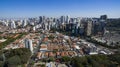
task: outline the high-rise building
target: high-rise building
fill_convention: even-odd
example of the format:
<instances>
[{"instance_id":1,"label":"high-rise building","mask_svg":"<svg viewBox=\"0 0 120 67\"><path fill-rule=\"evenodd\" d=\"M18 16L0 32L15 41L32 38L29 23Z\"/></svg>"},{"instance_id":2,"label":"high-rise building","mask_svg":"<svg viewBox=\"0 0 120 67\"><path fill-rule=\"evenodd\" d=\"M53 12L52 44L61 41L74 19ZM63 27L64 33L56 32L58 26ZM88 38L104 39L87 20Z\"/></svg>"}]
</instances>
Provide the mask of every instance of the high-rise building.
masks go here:
<instances>
[{"instance_id":1,"label":"high-rise building","mask_svg":"<svg viewBox=\"0 0 120 67\"><path fill-rule=\"evenodd\" d=\"M40 16L39 18L39 22L40 24L43 20L42 21L42 16Z\"/></svg>"},{"instance_id":2,"label":"high-rise building","mask_svg":"<svg viewBox=\"0 0 120 67\"><path fill-rule=\"evenodd\" d=\"M61 16L60 20L61 18L61 23L64 24L65 22L65 16Z\"/></svg>"},{"instance_id":3,"label":"high-rise building","mask_svg":"<svg viewBox=\"0 0 120 67\"><path fill-rule=\"evenodd\" d=\"M46 17L44 16L40 16L39 19L39 23L44 23L46 19Z\"/></svg>"},{"instance_id":4,"label":"high-rise building","mask_svg":"<svg viewBox=\"0 0 120 67\"><path fill-rule=\"evenodd\" d=\"M16 28L16 25L14 21L13 20L10 24L10 25L12 29Z\"/></svg>"},{"instance_id":5,"label":"high-rise building","mask_svg":"<svg viewBox=\"0 0 120 67\"><path fill-rule=\"evenodd\" d=\"M90 36L92 33L92 23L93 25L92 20L88 20L87 27L87 34L86 32L87 36Z\"/></svg>"},{"instance_id":6,"label":"high-rise building","mask_svg":"<svg viewBox=\"0 0 120 67\"><path fill-rule=\"evenodd\" d=\"M45 23L45 30L48 30L48 23Z\"/></svg>"},{"instance_id":7,"label":"high-rise building","mask_svg":"<svg viewBox=\"0 0 120 67\"><path fill-rule=\"evenodd\" d=\"M69 23L70 19L70 17L68 16L66 16L66 23Z\"/></svg>"},{"instance_id":8,"label":"high-rise building","mask_svg":"<svg viewBox=\"0 0 120 67\"><path fill-rule=\"evenodd\" d=\"M22 23L22 27L25 27L27 24L27 20L23 20Z\"/></svg>"},{"instance_id":9,"label":"high-rise building","mask_svg":"<svg viewBox=\"0 0 120 67\"><path fill-rule=\"evenodd\" d=\"M100 20L105 20L106 22L107 18L107 15L101 15L100 18Z\"/></svg>"},{"instance_id":10,"label":"high-rise building","mask_svg":"<svg viewBox=\"0 0 120 67\"><path fill-rule=\"evenodd\" d=\"M101 15L100 18L101 19L97 22L100 22L95 24L98 25L94 27L97 27L95 29L97 30L97 34L102 35L104 35L105 27L107 20L107 15Z\"/></svg>"},{"instance_id":11,"label":"high-rise building","mask_svg":"<svg viewBox=\"0 0 120 67\"><path fill-rule=\"evenodd\" d=\"M25 39L25 48L31 49L30 50L33 54L33 51L32 40L30 39Z\"/></svg>"},{"instance_id":12,"label":"high-rise building","mask_svg":"<svg viewBox=\"0 0 120 67\"><path fill-rule=\"evenodd\" d=\"M2 24L6 26L8 26L8 22L6 21L2 21Z\"/></svg>"},{"instance_id":13,"label":"high-rise building","mask_svg":"<svg viewBox=\"0 0 120 67\"><path fill-rule=\"evenodd\" d=\"M101 34L102 36L104 34L105 28L105 20L100 20L99 23L99 31Z\"/></svg>"},{"instance_id":14,"label":"high-rise building","mask_svg":"<svg viewBox=\"0 0 120 67\"><path fill-rule=\"evenodd\" d=\"M33 28L33 31L37 30L36 29L35 25Z\"/></svg>"}]
</instances>

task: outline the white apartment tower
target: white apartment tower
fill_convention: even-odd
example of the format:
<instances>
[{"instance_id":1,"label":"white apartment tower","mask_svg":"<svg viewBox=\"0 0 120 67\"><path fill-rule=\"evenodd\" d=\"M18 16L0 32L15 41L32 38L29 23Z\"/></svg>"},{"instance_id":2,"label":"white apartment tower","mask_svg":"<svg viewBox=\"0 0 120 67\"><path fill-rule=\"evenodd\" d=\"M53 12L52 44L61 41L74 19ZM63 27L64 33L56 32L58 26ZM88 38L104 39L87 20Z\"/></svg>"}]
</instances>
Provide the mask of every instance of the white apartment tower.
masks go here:
<instances>
[{"instance_id":1,"label":"white apartment tower","mask_svg":"<svg viewBox=\"0 0 120 67\"><path fill-rule=\"evenodd\" d=\"M33 51L32 40L30 39L25 39L25 48L31 49L30 50L33 54Z\"/></svg>"},{"instance_id":2,"label":"white apartment tower","mask_svg":"<svg viewBox=\"0 0 120 67\"><path fill-rule=\"evenodd\" d=\"M16 28L16 25L14 21L13 20L10 24L10 25L12 29Z\"/></svg>"}]
</instances>

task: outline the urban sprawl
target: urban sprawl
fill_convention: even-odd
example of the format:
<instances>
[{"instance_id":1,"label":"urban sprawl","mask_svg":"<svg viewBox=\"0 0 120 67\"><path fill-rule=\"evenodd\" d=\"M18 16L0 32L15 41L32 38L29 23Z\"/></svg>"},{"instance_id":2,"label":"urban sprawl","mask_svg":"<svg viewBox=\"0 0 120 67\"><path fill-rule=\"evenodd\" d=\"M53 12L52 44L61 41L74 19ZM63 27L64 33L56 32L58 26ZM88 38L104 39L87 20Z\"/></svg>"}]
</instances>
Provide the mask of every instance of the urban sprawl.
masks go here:
<instances>
[{"instance_id":1,"label":"urban sprawl","mask_svg":"<svg viewBox=\"0 0 120 67\"><path fill-rule=\"evenodd\" d=\"M35 18L19 19L15 20L11 19L1 19L0 21L0 47L1 47L0 49L4 51L7 50L21 48L26 48L30 50L32 54L31 55L31 60L32 60L36 63L32 66L35 67L37 67L38 64L45 64L45 66L52 67L68 67L63 63L58 63L60 62L60 58L66 56L71 58L74 57L78 56L81 57L91 55L95 55L100 54L109 55L114 54L115 50L116 52L115 48L114 50L104 47L105 46L111 47L118 46L118 44L116 43L120 42L119 38L116 40L114 40L114 36L110 36L110 33L107 29L106 31L107 16L105 15L103 15L99 17L101 18L87 18L77 17L73 18L68 16L63 16L55 18L53 17L39 16L41 17ZM53 62L49 62L45 63L40 60L44 60L42 59L50 60L50 59L54 60ZM27 65L29 67L30 60ZM10 39L11 37L11 41L7 41L10 40ZM4 43L8 42L5 45ZM100 43L101 45L98 44ZM2 43L3 45L1 46Z\"/></svg>"}]
</instances>

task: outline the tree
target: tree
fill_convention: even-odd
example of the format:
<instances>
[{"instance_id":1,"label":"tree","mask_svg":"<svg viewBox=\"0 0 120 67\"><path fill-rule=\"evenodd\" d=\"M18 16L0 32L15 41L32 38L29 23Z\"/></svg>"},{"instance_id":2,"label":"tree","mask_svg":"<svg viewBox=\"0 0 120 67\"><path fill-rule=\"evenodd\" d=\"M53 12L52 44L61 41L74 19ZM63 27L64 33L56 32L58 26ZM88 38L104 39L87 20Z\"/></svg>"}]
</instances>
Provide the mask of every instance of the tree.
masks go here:
<instances>
[{"instance_id":1,"label":"tree","mask_svg":"<svg viewBox=\"0 0 120 67\"><path fill-rule=\"evenodd\" d=\"M16 66L21 64L21 60L19 56L15 55L17 56L14 56L12 57L7 60L8 62L8 66L15 65Z\"/></svg>"},{"instance_id":2,"label":"tree","mask_svg":"<svg viewBox=\"0 0 120 67\"><path fill-rule=\"evenodd\" d=\"M63 62L69 62L71 58L67 56L64 56L61 58Z\"/></svg>"},{"instance_id":3,"label":"tree","mask_svg":"<svg viewBox=\"0 0 120 67\"><path fill-rule=\"evenodd\" d=\"M54 61L55 60L52 56L51 58L50 56L49 61Z\"/></svg>"},{"instance_id":4,"label":"tree","mask_svg":"<svg viewBox=\"0 0 120 67\"><path fill-rule=\"evenodd\" d=\"M42 64L41 67L45 67L45 64Z\"/></svg>"},{"instance_id":5,"label":"tree","mask_svg":"<svg viewBox=\"0 0 120 67\"><path fill-rule=\"evenodd\" d=\"M82 63L81 64L80 60L81 62L80 57L75 57L71 59L72 66L75 67L84 67Z\"/></svg>"},{"instance_id":6,"label":"tree","mask_svg":"<svg viewBox=\"0 0 120 67\"><path fill-rule=\"evenodd\" d=\"M3 67L4 64L3 61L0 61L0 67Z\"/></svg>"}]
</instances>

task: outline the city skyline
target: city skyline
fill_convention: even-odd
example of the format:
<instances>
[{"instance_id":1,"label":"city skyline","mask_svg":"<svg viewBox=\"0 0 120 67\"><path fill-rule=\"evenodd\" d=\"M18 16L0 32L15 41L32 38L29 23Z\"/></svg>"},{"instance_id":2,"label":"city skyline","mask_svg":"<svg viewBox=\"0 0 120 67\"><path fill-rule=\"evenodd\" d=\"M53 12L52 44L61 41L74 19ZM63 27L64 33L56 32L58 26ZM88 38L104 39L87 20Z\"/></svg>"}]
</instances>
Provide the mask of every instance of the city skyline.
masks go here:
<instances>
[{"instance_id":1,"label":"city skyline","mask_svg":"<svg viewBox=\"0 0 120 67\"><path fill-rule=\"evenodd\" d=\"M1 14L0 18L20 18L33 17L37 17L41 15L47 16L56 17L63 15L70 15L72 17L99 17L99 16L104 14L108 15L108 18L119 18L120 16L119 0L0 0L0 9L1 7L0 16Z\"/></svg>"}]
</instances>

